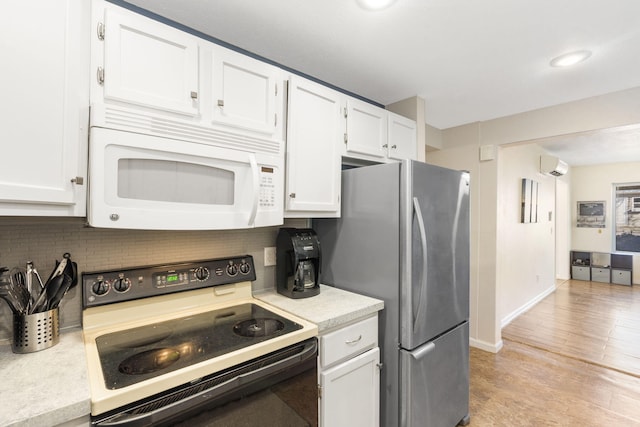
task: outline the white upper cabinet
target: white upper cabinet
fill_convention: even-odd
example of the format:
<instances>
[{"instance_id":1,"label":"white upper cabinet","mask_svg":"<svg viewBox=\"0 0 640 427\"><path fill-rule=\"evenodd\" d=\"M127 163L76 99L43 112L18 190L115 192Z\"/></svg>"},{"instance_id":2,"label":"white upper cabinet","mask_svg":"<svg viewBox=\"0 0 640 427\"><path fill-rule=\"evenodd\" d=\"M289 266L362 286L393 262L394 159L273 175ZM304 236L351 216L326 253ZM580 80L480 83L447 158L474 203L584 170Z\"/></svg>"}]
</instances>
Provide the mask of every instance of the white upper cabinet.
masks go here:
<instances>
[{"instance_id":1,"label":"white upper cabinet","mask_svg":"<svg viewBox=\"0 0 640 427\"><path fill-rule=\"evenodd\" d=\"M285 73L277 67L231 50L210 41L103 0L93 0L92 25L92 42L91 125L96 126L218 146L224 148L238 148L245 151L268 152L284 159L284 100L283 89Z\"/></svg>"},{"instance_id":2,"label":"white upper cabinet","mask_svg":"<svg viewBox=\"0 0 640 427\"><path fill-rule=\"evenodd\" d=\"M340 215L340 185L341 161L339 149L345 130L342 95L331 89L297 76L292 76L289 83L288 96L289 105L287 127L285 217L335 217Z\"/></svg>"},{"instance_id":3,"label":"white upper cabinet","mask_svg":"<svg viewBox=\"0 0 640 427\"><path fill-rule=\"evenodd\" d=\"M405 159L417 159L417 140L416 123L412 120L366 102L345 95L346 103L346 132L340 153L347 158L363 160L380 163Z\"/></svg>"},{"instance_id":4,"label":"white upper cabinet","mask_svg":"<svg viewBox=\"0 0 640 427\"><path fill-rule=\"evenodd\" d=\"M279 73L277 68L236 52L223 48L213 50L213 122L236 127L240 129L259 132L268 135L276 135L281 132L282 120L276 106L282 104L282 88L283 82L278 81Z\"/></svg>"},{"instance_id":5,"label":"white upper cabinet","mask_svg":"<svg viewBox=\"0 0 640 427\"><path fill-rule=\"evenodd\" d=\"M406 159L417 159L417 135L416 122L398 114L388 111L388 158L399 160Z\"/></svg>"},{"instance_id":6,"label":"white upper cabinet","mask_svg":"<svg viewBox=\"0 0 640 427\"><path fill-rule=\"evenodd\" d=\"M364 155L383 162L387 155L387 112L383 109L362 101L350 97L346 102L347 106L347 131L345 139L346 156L357 155Z\"/></svg>"},{"instance_id":7,"label":"white upper cabinet","mask_svg":"<svg viewBox=\"0 0 640 427\"><path fill-rule=\"evenodd\" d=\"M96 25L97 38L104 42L104 57L101 65L95 69L96 77L104 87L104 98L187 115L197 115L199 111L199 56L197 39L192 35L140 15L125 11L115 7L107 7L104 11L104 19Z\"/></svg>"},{"instance_id":8,"label":"white upper cabinet","mask_svg":"<svg viewBox=\"0 0 640 427\"><path fill-rule=\"evenodd\" d=\"M89 63L89 3L84 0L37 1L15 2L0 17L0 37L3 41L2 77L0 81L0 115L3 119L0 134L2 145L2 166L0 170L0 215L85 216L86 210L87 138L89 87L87 71Z\"/></svg>"}]
</instances>

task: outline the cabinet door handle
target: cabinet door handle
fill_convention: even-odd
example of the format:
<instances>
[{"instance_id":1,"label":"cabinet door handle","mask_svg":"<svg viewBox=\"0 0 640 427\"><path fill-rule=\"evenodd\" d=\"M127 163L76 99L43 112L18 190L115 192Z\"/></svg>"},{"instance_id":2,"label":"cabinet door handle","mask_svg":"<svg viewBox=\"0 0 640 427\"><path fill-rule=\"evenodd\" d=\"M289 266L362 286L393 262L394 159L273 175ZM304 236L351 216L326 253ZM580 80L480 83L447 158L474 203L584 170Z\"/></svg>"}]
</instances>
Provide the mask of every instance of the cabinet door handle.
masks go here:
<instances>
[{"instance_id":1,"label":"cabinet door handle","mask_svg":"<svg viewBox=\"0 0 640 427\"><path fill-rule=\"evenodd\" d=\"M346 339L345 344L354 344L358 342L362 339L362 335L359 335L356 339L351 340L347 340Z\"/></svg>"},{"instance_id":2,"label":"cabinet door handle","mask_svg":"<svg viewBox=\"0 0 640 427\"><path fill-rule=\"evenodd\" d=\"M104 71L103 67L98 67L97 70L96 77L99 84L102 85L104 84Z\"/></svg>"},{"instance_id":3,"label":"cabinet door handle","mask_svg":"<svg viewBox=\"0 0 640 427\"><path fill-rule=\"evenodd\" d=\"M386 148L388 147L388 144L385 144L381 147Z\"/></svg>"},{"instance_id":4,"label":"cabinet door handle","mask_svg":"<svg viewBox=\"0 0 640 427\"><path fill-rule=\"evenodd\" d=\"M198 93L195 91L191 91L190 94L191 98L195 100L198 99Z\"/></svg>"},{"instance_id":5,"label":"cabinet door handle","mask_svg":"<svg viewBox=\"0 0 640 427\"><path fill-rule=\"evenodd\" d=\"M296 193L290 193L289 196L291 198L296 198Z\"/></svg>"},{"instance_id":6,"label":"cabinet door handle","mask_svg":"<svg viewBox=\"0 0 640 427\"><path fill-rule=\"evenodd\" d=\"M395 144L391 146L392 149L396 149L397 148L397 144L396 146Z\"/></svg>"},{"instance_id":7,"label":"cabinet door handle","mask_svg":"<svg viewBox=\"0 0 640 427\"><path fill-rule=\"evenodd\" d=\"M220 107L224 107L224 100L220 99L217 101L217 105Z\"/></svg>"}]
</instances>

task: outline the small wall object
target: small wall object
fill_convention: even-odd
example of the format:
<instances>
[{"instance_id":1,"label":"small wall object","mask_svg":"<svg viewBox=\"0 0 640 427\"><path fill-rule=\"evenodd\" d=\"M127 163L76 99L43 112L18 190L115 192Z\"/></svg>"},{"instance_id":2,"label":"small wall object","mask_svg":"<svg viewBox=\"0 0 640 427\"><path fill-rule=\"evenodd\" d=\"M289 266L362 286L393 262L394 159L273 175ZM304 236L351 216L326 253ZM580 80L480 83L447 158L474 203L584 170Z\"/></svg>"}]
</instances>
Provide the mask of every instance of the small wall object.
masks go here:
<instances>
[{"instance_id":1,"label":"small wall object","mask_svg":"<svg viewBox=\"0 0 640 427\"><path fill-rule=\"evenodd\" d=\"M579 201L577 204L577 227L598 228L605 228L605 201Z\"/></svg>"},{"instance_id":2,"label":"small wall object","mask_svg":"<svg viewBox=\"0 0 640 427\"><path fill-rule=\"evenodd\" d=\"M539 183L530 179L522 178L521 217L521 223L538 223L538 197Z\"/></svg>"}]
</instances>

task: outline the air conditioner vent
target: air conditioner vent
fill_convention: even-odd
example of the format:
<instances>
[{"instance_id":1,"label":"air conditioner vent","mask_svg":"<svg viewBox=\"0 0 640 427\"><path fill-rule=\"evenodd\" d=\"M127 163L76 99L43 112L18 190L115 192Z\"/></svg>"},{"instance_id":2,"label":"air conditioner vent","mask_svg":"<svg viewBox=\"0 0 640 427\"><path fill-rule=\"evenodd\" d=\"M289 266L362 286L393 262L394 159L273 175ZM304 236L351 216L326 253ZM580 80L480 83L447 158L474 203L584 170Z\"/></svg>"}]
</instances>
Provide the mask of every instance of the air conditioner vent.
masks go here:
<instances>
[{"instance_id":1,"label":"air conditioner vent","mask_svg":"<svg viewBox=\"0 0 640 427\"><path fill-rule=\"evenodd\" d=\"M540 158L540 171L541 173L557 177L561 176L566 174L568 170L568 164L556 157L547 155L542 155Z\"/></svg>"}]
</instances>

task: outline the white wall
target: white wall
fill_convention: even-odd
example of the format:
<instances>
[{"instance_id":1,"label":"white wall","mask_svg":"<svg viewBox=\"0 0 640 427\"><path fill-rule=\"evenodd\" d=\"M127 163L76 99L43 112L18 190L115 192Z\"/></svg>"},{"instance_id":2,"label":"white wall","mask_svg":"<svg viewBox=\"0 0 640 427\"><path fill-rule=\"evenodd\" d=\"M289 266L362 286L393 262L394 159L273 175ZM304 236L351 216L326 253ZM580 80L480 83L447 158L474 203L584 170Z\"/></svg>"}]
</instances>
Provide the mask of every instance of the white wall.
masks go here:
<instances>
[{"instance_id":1,"label":"white wall","mask_svg":"<svg viewBox=\"0 0 640 427\"><path fill-rule=\"evenodd\" d=\"M571 248L571 180L572 171L570 167L569 172L565 175L555 179L556 185L555 223L556 229L556 279L561 280L566 280L570 279L570 274L569 255Z\"/></svg>"},{"instance_id":2,"label":"white wall","mask_svg":"<svg viewBox=\"0 0 640 427\"><path fill-rule=\"evenodd\" d=\"M499 226L497 230L497 285L498 307L497 314L503 326L555 289L555 200L556 178L541 174L539 170L540 155L547 153L535 144L526 144L501 148L498 177L498 220ZM521 223L521 190L523 177L538 182L538 221L534 223Z\"/></svg>"},{"instance_id":3,"label":"white wall","mask_svg":"<svg viewBox=\"0 0 640 427\"><path fill-rule=\"evenodd\" d=\"M623 163L573 167L571 177L571 233L572 249L579 250L601 252L610 252L614 250L613 239L613 211L614 207L613 184L640 182L640 162L631 162ZM606 201L605 228L576 228L577 210L577 201ZM633 284L640 284L640 256L634 256L634 273Z\"/></svg>"}]
</instances>

